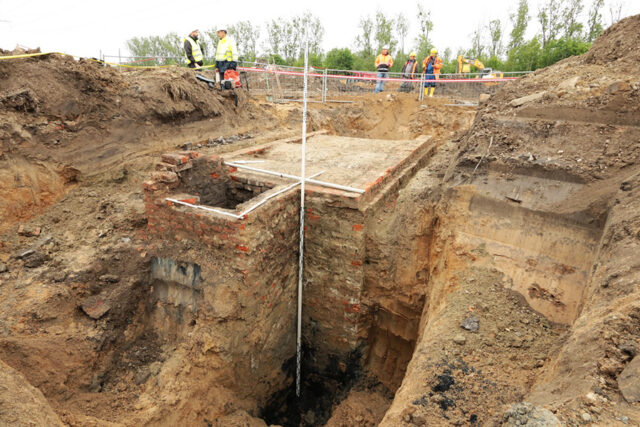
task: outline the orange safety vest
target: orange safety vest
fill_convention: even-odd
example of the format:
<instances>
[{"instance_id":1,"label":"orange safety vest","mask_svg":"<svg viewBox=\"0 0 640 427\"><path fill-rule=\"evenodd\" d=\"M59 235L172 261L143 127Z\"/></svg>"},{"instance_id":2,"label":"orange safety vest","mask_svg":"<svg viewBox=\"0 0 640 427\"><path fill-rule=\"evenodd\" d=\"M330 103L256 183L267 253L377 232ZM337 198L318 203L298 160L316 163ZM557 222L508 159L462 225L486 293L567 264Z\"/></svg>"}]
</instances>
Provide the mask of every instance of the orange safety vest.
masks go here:
<instances>
[{"instance_id":1,"label":"orange safety vest","mask_svg":"<svg viewBox=\"0 0 640 427\"><path fill-rule=\"evenodd\" d=\"M375 66L377 70L383 71L387 71L392 67L394 62L390 54L385 55L381 54L379 54L376 58L375 62Z\"/></svg>"},{"instance_id":2,"label":"orange safety vest","mask_svg":"<svg viewBox=\"0 0 640 427\"><path fill-rule=\"evenodd\" d=\"M442 62L441 57L440 59L437 55L433 60L433 68L434 72L433 73L436 77L436 79L439 78L440 71L443 65ZM432 56L428 56L428 57L424 59L422 64L423 66L423 73L426 73L427 68L429 61L433 58Z\"/></svg>"}]
</instances>

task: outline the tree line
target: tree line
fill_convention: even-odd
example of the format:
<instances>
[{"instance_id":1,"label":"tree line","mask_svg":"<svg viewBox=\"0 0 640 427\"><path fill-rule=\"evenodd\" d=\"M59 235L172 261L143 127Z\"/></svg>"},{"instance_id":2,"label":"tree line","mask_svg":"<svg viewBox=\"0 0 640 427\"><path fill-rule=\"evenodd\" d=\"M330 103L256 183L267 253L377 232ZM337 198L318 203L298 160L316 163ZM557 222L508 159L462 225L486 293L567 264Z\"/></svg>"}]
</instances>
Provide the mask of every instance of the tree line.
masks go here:
<instances>
[{"instance_id":1,"label":"tree line","mask_svg":"<svg viewBox=\"0 0 640 427\"><path fill-rule=\"evenodd\" d=\"M361 16L358 22L358 34L351 47L334 48L325 53L321 48L325 31L321 20L309 12L290 18L273 19L261 25L245 20L227 26L228 33L236 40L241 60L266 62L281 65L301 66L303 62L305 31L309 32L309 59L312 66L343 70L374 70L374 58L384 46L389 47L395 59L392 71L399 73L411 50L417 52L418 60L426 57L433 46L432 37L435 26L431 11L418 2L415 14L409 19L403 12L391 17L379 10L372 15ZM450 46L438 53L444 62L443 73L455 73L458 55L479 60L487 67L504 71L530 71L550 65L564 58L586 52L605 26L605 0L592 0L587 6L584 0L545 0L535 12L530 10L528 0L519 0L517 10L509 16L508 23L495 18L477 27L469 36L469 45L454 50ZM135 37L126 42L128 50L135 56L172 58L165 63L180 63L183 56L183 37L173 32L162 36ZM200 32L200 36L205 48L205 56L213 57L218 39L216 34L217 26ZM618 3L609 7L608 25L617 22L622 16L623 3ZM407 39L411 25L416 27L418 35L412 40ZM524 38L531 26L537 29L530 39ZM586 20L580 21L586 6Z\"/></svg>"}]
</instances>

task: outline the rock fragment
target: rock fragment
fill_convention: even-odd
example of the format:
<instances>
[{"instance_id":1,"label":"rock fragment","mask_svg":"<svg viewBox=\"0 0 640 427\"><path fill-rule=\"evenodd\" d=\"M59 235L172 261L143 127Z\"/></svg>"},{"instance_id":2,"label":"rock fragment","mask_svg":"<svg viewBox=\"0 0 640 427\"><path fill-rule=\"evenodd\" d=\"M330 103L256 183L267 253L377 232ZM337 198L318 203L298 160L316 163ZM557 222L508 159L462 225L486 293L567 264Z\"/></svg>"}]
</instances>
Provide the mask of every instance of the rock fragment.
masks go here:
<instances>
[{"instance_id":1,"label":"rock fragment","mask_svg":"<svg viewBox=\"0 0 640 427\"><path fill-rule=\"evenodd\" d=\"M467 318L461 323L461 327L466 330L473 332L477 331L479 328L479 319L475 316L471 316Z\"/></svg>"},{"instance_id":2,"label":"rock fragment","mask_svg":"<svg viewBox=\"0 0 640 427\"><path fill-rule=\"evenodd\" d=\"M80 306L83 312L93 319L96 320L102 317L109 311L111 307L109 303L105 299L103 294L86 297L82 302Z\"/></svg>"},{"instance_id":3,"label":"rock fragment","mask_svg":"<svg viewBox=\"0 0 640 427\"><path fill-rule=\"evenodd\" d=\"M618 376L617 380L620 391L627 402L632 403L640 402L640 357L635 357L624 369Z\"/></svg>"}]
</instances>

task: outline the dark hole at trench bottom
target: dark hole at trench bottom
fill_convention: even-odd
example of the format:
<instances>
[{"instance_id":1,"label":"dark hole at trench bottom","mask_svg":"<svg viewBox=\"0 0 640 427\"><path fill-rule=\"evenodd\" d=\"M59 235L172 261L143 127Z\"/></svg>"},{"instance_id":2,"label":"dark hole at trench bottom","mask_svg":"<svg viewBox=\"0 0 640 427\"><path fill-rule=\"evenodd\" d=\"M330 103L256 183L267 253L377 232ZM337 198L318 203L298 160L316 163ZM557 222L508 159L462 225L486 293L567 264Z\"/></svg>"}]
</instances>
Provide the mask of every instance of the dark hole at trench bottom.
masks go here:
<instances>
[{"instance_id":1,"label":"dark hole at trench bottom","mask_svg":"<svg viewBox=\"0 0 640 427\"><path fill-rule=\"evenodd\" d=\"M313 359L314 350L304 346L303 351L303 358L301 392L301 397L296 396L296 357L289 358L283 365L282 369L292 381L291 386L276 392L269 399L260 416L268 424L280 425L284 427L317 426L324 425L330 418L335 405L345 398L351 388L361 376L362 346L355 350L345 359L340 360L334 356L330 356L329 366L322 372L315 371L304 361Z\"/></svg>"}]
</instances>

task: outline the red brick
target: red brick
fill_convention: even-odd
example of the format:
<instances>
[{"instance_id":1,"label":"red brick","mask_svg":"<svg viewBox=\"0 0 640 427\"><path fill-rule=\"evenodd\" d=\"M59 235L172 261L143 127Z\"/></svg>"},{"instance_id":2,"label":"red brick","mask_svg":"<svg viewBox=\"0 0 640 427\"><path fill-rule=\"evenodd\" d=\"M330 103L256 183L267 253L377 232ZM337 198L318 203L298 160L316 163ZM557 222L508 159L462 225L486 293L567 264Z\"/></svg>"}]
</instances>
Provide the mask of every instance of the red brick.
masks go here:
<instances>
[{"instance_id":1,"label":"red brick","mask_svg":"<svg viewBox=\"0 0 640 427\"><path fill-rule=\"evenodd\" d=\"M177 199L182 202L192 204L194 205L198 203L199 201L199 197L193 196L195 197L179 198L181 199Z\"/></svg>"},{"instance_id":2,"label":"red brick","mask_svg":"<svg viewBox=\"0 0 640 427\"><path fill-rule=\"evenodd\" d=\"M152 174L152 178L156 181L164 182L165 183L174 183L178 181L178 177L176 173L172 172L164 171L166 172L153 172Z\"/></svg>"},{"instance_id":3,"label":"red brick","mask_svg":"<svg viewBox=\"0 0 640 427\"><path fill-rule=\"evenodd\" d=\"M143 189L149 191L155 191L158 189L155 182L151 180L147 180L149 181L144 181L142 185L143 185Z\"/></svg>"},{"instance_id":4,"label":"red brick","mask_svg":"<svg viewBox=\"0 0 640 427\"><path fill-rule=\"evenodd\" d=\"M186 156L191 159L195 159L199 157L199 153L196 151L191 150L187 150L185 151L181 151L177 153L184 156Z\"/></svg>"},{"instance_id":5,"label":"red brick","mask_svg":"<svg viewBox=\"0 0 640 427\"><path fill-rule=\"evenodd\" d=\"M189 159L187 156L176 153L166 153L162 155L162 161L169 164L176 165L180 165L186 163Z\"/></svg>"}]
</instances>

